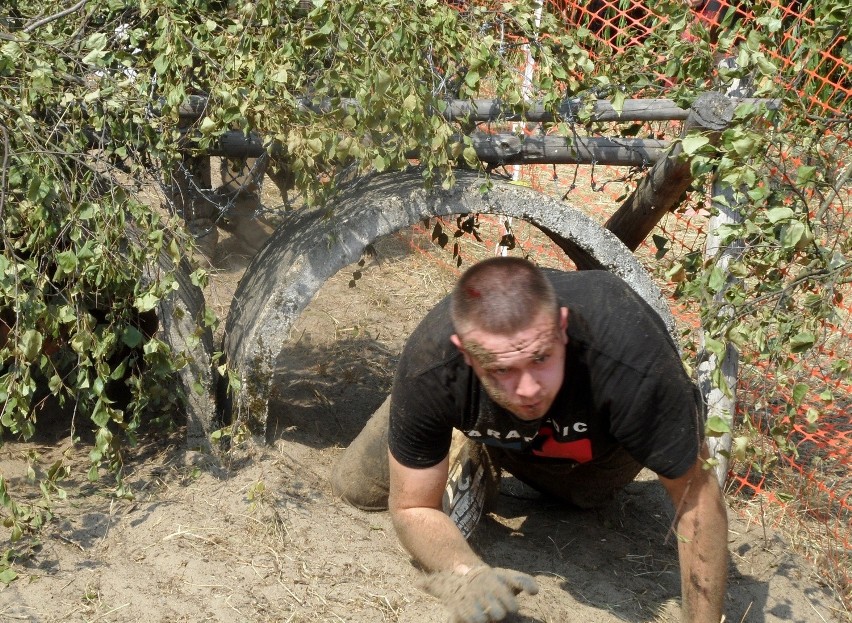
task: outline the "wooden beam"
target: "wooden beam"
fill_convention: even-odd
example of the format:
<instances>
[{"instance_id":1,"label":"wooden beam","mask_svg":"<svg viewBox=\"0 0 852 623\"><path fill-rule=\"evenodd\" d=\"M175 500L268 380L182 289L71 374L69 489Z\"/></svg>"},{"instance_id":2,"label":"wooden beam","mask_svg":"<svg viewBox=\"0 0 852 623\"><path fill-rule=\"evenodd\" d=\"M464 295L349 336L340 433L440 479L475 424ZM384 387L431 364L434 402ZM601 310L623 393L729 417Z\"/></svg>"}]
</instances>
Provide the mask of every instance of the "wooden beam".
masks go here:
<instances>
[{"instance_id":1,"label":"wooden beam","mask_svg":"<svg viewBox=\"0 0 852 623\"><path fill-rule=\"evenodd\" d=\"M586 137L569 138L554 136L525 137L514 134L489 134L480 132L472 135L473 148L482 162L493 165L536 164L595 164L625 166L648 166L658 161L670 146L670 142L653 139Z\"/></svg>"},{"instance_id":2,"label":"wooden beam","mask_svg":"<svg viewBox=\"0 0 852 623\"><path fill-rule=\"evenodd\" d=\"M693 181L690 169L690 161L682 156L682 146L679 142L672 147L668 156L658 161L640 182L635 190L606 223L605 227L615 234L630 249L635 251L663 216L677 206ZM707 93L701 95L694 103L684 124L682 136L694 131L703 132L714 145L724 130L732 120L735 107L735 100L719 93Z\"/></svg>"},{"instance_id":3,"label":"wooden beam","mask_svg":"<svg viewBox=\"0 0 852 623\"><path fill-rule=\"evenodd\" d=\"M625 166L648 166L662 159L671 142L654 139L583 137L572 139L554 136L538 137L524 137L509 133L499 134L475 133L471 138L473 147L481 161L490 165L533 164L594 164ZM214 146L207 150L208 155L232 158L257 158L268 152L273 155L281 150L277 144L265 145L261 138L254 134L247 136L239 131L231 131L223 134Z\"/></svg>"},{"instance_id":4,"label":"wooden beam","mask_svg":"<svg viewBox=\"0 0 852 623\"><path fill-rule=\"evenodd\" d=\"M567 98L555 107L556 115L546 109L541 102L533 102L520 108L506 105L496 99L446 100L444 110L435 113L451 121L491 122L506 121L517 121L536 122L577 121L586 107L590 106L590 121L611 122L686 120L690 113L690 109L684 109L671 100L659 98L649 99L628 99L624 101L621 110L616 110L608 100L596 100L590 104L582 98ZM314 102L307 98L300 98L298 102L300 109L320 114L327 114L348 109L360 110L361 106L355 99L347 98ZM208 102L207 96L193 95L187 98L179 108L179 115L187 120L202 118L206 113ZM745 103L764 104L773 109L780 105L778 100L747 98L736 98L735 104Z\"/></svg>"},{"instance_id":5,"label":"wooden beam","mask_svg":"<svg viewBox=\"0 0 852 623\"><path fill-rule=\"evenodd\" d=\"M525 110L518 111L495 100L479 99L470 101L462 100L451 100L441 115L448 120L467 120L479 122L512 121L542 122L567 121L578 120L587 103L577 97L562 101L556 109L556 114L547 111L541 103L535 102L527 106ZM624 101L622 110L617 111L608 100L597 100L591 103L589 112L591 121L638 121L685 120L689 111L681 108L671 100L661 99L635 99Z\"/></svg>"}]
</instances>

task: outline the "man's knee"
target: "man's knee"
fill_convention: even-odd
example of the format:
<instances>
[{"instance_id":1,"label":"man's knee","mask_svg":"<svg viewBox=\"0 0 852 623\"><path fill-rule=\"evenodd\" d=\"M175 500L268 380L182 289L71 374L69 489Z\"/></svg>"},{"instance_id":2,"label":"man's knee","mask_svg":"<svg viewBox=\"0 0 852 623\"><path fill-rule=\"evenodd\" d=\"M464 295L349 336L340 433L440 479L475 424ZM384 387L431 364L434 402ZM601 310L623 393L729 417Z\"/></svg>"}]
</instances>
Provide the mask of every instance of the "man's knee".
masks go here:
<instances>
[{"instance_id":1,"label":"man's knee","mask_svg":"<svg viewBox=\"0 0 852 623\"><path fill-rule=\"evenodd\" d=\"M358 457L363 460L354 461L347 457L347 450L334 466L331 476L331 488L334 495L349 504L361 510L368 511L376 511L387 510L388 506L389 482L383 475L387 470L376 464L378 457ZM386 464L388 457L383 457Z\"/></svg>"},{"instance_id":2,"label":"man's knee","mask_svg":"<svg viewBox=\"0 0 852 623\"><path fill-rule=\"evenodd\" d=\"M388 506L389 480L388 446L387 438L389 418L389 398L376 411L359 434L336 462L331 475L331 486L334 494L356 508L368 511L386 510Z\"/></svg>"}]
</instances>

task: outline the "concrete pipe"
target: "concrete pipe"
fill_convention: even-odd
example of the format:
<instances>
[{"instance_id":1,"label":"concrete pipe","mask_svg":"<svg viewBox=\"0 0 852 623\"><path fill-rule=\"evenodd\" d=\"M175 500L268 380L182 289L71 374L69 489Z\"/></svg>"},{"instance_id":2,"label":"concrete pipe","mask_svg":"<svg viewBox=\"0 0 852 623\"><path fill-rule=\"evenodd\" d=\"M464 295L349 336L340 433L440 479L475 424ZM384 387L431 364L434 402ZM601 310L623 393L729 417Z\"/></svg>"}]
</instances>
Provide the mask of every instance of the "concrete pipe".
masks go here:
<instances>
[{"instance_id":1,"label":"concrete pipe","mask_svg":"<svg viewBox=\"0 0 852 623\"><path fill-rule=\"evenodd\" d=\"M484 178L475 172L457 171L457 184L450 190L426 190L419 169L374 176L354 183L323 210L296 211L288 215L250 264L236 291L226 324L224 350L229 366L240 378L240 390L234 395L220 394L220 416L245 422L257 435L265 432L269 401L273 388L273 372L276 361L288 339L291 326L329 277L360 258L367 244L430 217L476 213L493 214L521 219L538 227L582 269L602 268L620 276L660 314L673 336L676 325L664 297L630 251L611 233L571 205L528 188L495 179L489 191L480 191Z\"/></svg>"}]
</instances>

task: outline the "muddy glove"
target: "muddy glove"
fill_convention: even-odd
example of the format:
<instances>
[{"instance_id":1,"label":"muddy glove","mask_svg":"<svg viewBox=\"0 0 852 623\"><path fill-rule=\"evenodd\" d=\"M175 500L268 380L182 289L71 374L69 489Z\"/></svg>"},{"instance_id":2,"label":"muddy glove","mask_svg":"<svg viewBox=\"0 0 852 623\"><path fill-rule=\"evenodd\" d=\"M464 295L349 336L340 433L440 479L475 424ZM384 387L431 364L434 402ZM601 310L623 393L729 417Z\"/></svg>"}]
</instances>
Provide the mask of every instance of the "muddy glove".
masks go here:
<instances>
[{"instance_id":1,"label":"muddy glove","mask_svg":"<svg viewBox=\"0 0 852 623\"><path fill-rule=\"evenodd\" d=\"M538 593L538 585L531 576L516 571L484 565L472 568L465 576L449 572L441 572L428 575L419 584L423 590L442 601L450 613L450 623L486 623L503 620L506 614L518 612L518 605L515 596L522 591L532 595Z\"/></svg>"}]
</instances>

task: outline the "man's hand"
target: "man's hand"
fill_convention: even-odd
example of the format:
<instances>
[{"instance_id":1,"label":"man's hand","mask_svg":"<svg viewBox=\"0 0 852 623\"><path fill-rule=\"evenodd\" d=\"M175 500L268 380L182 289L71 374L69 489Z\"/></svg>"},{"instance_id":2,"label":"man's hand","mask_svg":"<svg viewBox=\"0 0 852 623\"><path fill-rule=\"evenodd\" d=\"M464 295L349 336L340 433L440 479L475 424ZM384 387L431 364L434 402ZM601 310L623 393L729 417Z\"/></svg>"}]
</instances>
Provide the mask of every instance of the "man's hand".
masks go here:
<instances>
[{"instance_id":1,"label":"man's hand","mask_svg":"<svg viewBox=\"0 0 852 623\"><path fill-rule=\"evenodd\" d=\"M503 620L507 613L515 613L519 610L515 595L524 592L533 595L538 593L538 586L535 580L529 575L511 570L482 565L473 568L464 575L445 571L428 575L419 583L422 589L442 601L450 612L450 623L486 623Z\"/></svg>"},{"instance_id":2,"label":"man's hand","mask_svg":"<svg viewBox=\"0 0 852 623\"><path fill-rule=\"evenodd\" d=\"M423 567L433 572L420 583L420 588L441 600L451 613L450 623L487 623L501 620L509 613L517 612L518 606L515 596L521 592L536 594L539 588L531 576L510 570L493 568L484 564L471 548L455 524L442 510L442 499L448 473L448 457L433 467L419 469L403 467L389 452L390 484L389 508L396 530L402 544Z\"/></svg>"}]
</instances>

